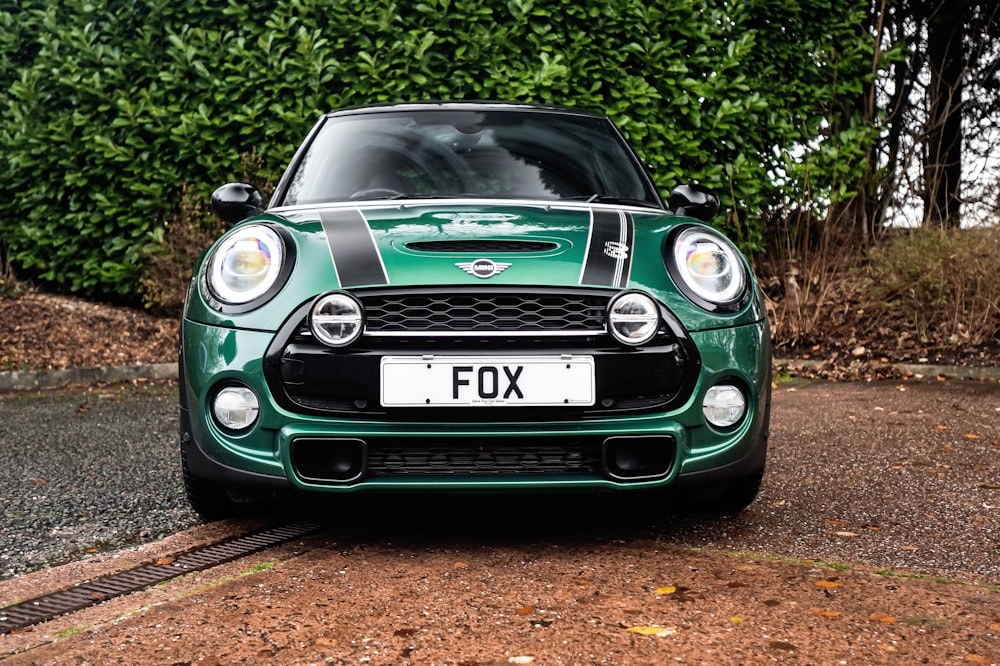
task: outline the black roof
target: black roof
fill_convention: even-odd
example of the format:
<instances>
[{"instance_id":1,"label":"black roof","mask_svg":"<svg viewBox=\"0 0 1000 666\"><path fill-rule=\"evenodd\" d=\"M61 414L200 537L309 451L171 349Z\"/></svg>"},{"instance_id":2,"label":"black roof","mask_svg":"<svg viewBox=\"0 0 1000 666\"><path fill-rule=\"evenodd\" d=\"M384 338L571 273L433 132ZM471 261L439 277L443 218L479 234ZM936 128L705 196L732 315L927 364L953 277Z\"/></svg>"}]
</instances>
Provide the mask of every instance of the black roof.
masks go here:
<instances>
[{"instance_id":1,"label":"black roof","mask_svg":"<svg viewBox=\"0 0 1000 666\"><path fill-rule=\"evenodd\" d=\"M514 111L547 112L596 118L607 118L602 114L565 107L530 103L495 101L415 101L417 102L385 103L348 107L330 112L324 115L331 117L372 113L426 111L463 111L467 112L498 111Z\"/></svg>"}]
</instances>

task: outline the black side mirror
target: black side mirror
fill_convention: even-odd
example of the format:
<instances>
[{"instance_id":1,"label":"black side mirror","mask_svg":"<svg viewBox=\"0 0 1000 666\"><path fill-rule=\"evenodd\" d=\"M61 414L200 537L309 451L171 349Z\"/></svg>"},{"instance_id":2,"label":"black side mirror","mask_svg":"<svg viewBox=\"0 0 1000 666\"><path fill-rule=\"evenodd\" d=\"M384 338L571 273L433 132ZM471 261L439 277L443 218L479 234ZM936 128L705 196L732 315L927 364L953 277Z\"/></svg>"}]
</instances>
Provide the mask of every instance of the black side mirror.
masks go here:
<instances>
[{"instance_id":1,"label":"black side mirror","mask_svg":"<svg viewBox=\"0 0 1000 666\"><path fill-rule=\"evenodd\" d=\"M718 213L720 208L719 198L710 190L702 185L694 184L676 186L672 191L668 203L668 209L676 215L687 216L704 221L708 221Z\"/></svg>"},{"instance_id":2,"label":"black side mirror","mask_svg":"<svg viewBox=\"0 0 1000 666\"><path fill-rule=\"evenodd\" d=\"M263 196L259 190L251 185L240 183L230 183L217 188L211 197L211 206L215 215L231 226L250 216L263 212L264 201Z\"/></svg>"}]
</instances>

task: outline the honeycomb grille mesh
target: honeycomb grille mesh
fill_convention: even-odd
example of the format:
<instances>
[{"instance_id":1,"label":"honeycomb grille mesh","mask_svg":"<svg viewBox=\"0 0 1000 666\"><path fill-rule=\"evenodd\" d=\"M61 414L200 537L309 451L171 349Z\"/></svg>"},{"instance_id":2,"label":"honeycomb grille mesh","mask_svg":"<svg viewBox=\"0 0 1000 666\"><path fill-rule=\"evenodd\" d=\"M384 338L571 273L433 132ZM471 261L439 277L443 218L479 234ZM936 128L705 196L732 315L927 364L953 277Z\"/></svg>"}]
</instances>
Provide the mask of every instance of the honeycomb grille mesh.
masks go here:
<instances>
[{"instance_id":1,"label":"honeycomb grille mesh","mask_svg":"<svg viewBox=\"0 0 1000 666\"><path fill-rule=\"evenodd\" d=\"M491 332L548 333L573 332L604 333L607 298L584 295L475 294L366 295L362 298L367 318L367 334L430 332Z\"/></svg>"},{"instance_id":2,"label":"honeycomb grille mesh","mask_svg":"<svg viewBox=\"0 0 1000 666\"><path fill-rule=\"evenodd\" d=\"M474 448L438 444L376 445L369 448L368 473L373 477L457 475L577 475L598 474L601 469L599 442L568 441L547 445L518 444L487 441L484 445Z\"/></svg>"}]
</instances>

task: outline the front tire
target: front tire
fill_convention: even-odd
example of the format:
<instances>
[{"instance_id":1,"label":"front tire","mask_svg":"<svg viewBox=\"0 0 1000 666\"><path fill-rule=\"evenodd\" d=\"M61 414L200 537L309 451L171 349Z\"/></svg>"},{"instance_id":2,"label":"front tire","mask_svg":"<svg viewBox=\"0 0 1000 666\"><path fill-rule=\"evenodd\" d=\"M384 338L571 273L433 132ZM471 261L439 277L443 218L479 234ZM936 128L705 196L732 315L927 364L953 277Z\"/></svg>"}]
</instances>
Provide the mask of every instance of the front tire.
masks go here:
<instances>
[{"instance_id":1,"label":"front tire","mask_svg":"<svg viewBox=\"0 0 1000 666\"><path fill-rule=\"evenodd\" d=\"M760 469L744 476L704 488L693 489L690 493L699 509L706 512L721 515L735 515L741 512L754 502L761 489L765 471L763 465ZM770 432L771 398L772 400L771 376L770 370L767 375L763 422L757 446L763 450L762 461L766 456Z\"/></svg>"},{"instance_id":2,"label":"front tire","mask_svg":"<svg viewBox=\"0 0 1000 666\"><path fill-rule=\"evenodd\" d=\"M232 500L224 485L198 478L191 473L186 457L182 451L181 458L183 479L186 496L191 507L204 521L208 522L231 517L240 513L241 506Z\"/></svg>"},{"instance_id":3,"label":"front tire","mask_svg":"<svg viewBox=\"0 0 1000 666\"><path fill-rule=\"evenodd\" d=\"M723 515L736 515L748 507L757 497L761 488L764 474L763 470L748 476L729 481L723 488L718 489L710 496L702 496L700 506L703 511L714 514Z\"/></svg>"}]
</instances>

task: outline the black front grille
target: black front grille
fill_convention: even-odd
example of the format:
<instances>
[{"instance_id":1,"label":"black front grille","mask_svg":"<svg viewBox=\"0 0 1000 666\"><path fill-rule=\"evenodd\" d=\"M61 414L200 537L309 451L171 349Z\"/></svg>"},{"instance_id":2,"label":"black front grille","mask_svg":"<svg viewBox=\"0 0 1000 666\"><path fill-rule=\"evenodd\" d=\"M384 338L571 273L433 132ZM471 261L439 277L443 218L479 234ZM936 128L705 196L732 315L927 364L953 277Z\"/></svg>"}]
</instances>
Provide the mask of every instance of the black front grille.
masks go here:
<instances>
[{"instance_id":1,"label":"black front grille","mask_svg":"<svg viewBox=\"0 0 1000 666\"><path fill-rule=\"evenodd\" d=\"M432 476L569 475L598 475L601 471L601 444L599 438L569 440L545 445L524 444L508 439L478 440L475 446L442 443L428 444L416 440L396 445L369 441L367 478L392 477L418 475L423 477Z\"/></svg>"},{"instance_id":2,"label":"black front grille","mask_svg":"<svg viewBox=\"0 0 1000 666\"><path fill-rule=\"evenodd\" d=\"M419 241L407 243L406 247L411 250L423 252L438 253L466 253L483 254L506 253L530 253L551 252L559 247L556 243L548 241L500 240L476 240L450 241Z\"/></svg>"},{"instance_id":3,"label":"black front grille","mask_svg":"<svg viewBox=\"0 0 1000 666\"><path fill-rule=\"evenodd\" d=\"M484 422L516 420L542 422L665 410L686 400L695 386L700 365L697 350L671 313L663 309L664 325L652 343L637 348L625 347L614 341L605 328L605 308L614 291L590 289L543 290L520 287L509 288L486 287L446 290L433 288L356 290L352 293L366 306L367 332L354 344L338 350L321 345L308 331L308 302L284 323L266 353L264 370L270 389L284 408L304 414L358 416L391 421ZM382 407L380 360L386 356L446 356L450 354L489 357L518 356L587 355L595 360L595 403L591 406L520 407L513 404L502 407Z\"/></svg>"},{"instance_id":4,"label":"black front grille","mask_svg":"<svg viewBox=\"0 0 1000 666\"><path fill-rule=\"evenodd\" d=\"M377 294L362 294L361 299L366 313L366 334L434 332L515 332L519 334L573 332L587 332L599 334L604 332L607 298L593 295L543 294L500 292L478 292L474 293L404 294L387 295Z\"/></svg>"}]
</instances>

